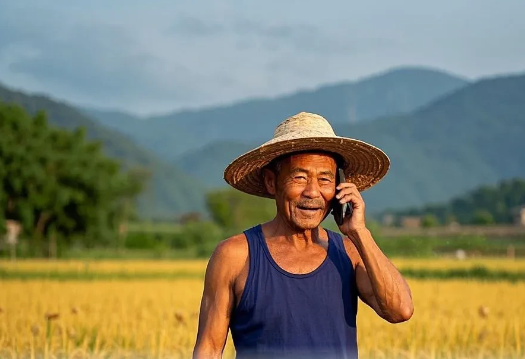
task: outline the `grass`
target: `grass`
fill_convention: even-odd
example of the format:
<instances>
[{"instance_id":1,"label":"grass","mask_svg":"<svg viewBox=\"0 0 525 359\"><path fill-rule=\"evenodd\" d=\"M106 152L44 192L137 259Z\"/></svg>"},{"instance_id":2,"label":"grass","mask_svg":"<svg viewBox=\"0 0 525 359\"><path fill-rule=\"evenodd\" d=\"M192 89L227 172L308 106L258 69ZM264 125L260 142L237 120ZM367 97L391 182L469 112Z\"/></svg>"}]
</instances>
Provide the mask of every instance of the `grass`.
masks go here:
<instances>
[{"instance_id":1,"label":"grass","mask_svg":"<svg viewBox=\"0 0 525 359\"><path fill-rule=\"evenodd\" d=\"M15 262L0 261L0 280L47 280L70 281L119 280L125 281L136 280L170 280L186 278L203 278L207 260L153 261L144 260L140 261L87 261L47 261L43 260L37 261L28 260ZM398 258L394 258L393 262L405 277L429 280L436 279L444 280L459 279L490 281L508 281L512 282L525 281L525 260L510 260L492 258L464 260L460 261L451 259L422 260Z\"/></svg>"},{"instance_id":2,"label":"grass","mask_svg":"<svg viewBox=\"0 0 525 359\"><path fill-rule=\"evenodd\" d=\"M0 280L46 280L71 281L122 280L120 281L139 280L171 280L185 278L204 278L204 272L180 271L159 273L153 272L100 272L50 271L46 272L36 271L16 271L0 269ZM508 281L512 282L525 281L525 272L516 272L501 270L490 270L484 267L475 267L477 268L463 269L464 268L441 270L404 268L399 271L407 278L428 279L438 279L442 280L457 279L489 281Z\"/></svg>"},{"instance_id":3,"label":"grass","mask_svg":"<svg viewBox=\"0 0 525 359\"><path fill-rule=\"evenodd\" d=\"M404 277L422 279L439 279L443 280L454 279L483 280L481 281L511 281L509 282L525 281L525 272L516 272L501 270L490 270L485 267L476 267L468 269L458 268L441 270L431 269L422 269L404 268L400 270Z\"/></svg>"},{"instance_id":4,"label":"grass","mask_svg":"<svg viewBox=\"0 0 525 359\"><path fill-rule=\"evenodd\" d=\"M464 250L468 255L483 256L506 256L509 247L513 247L516 257L525 257L525 238L520 237L508 238L490 238L483 236L458 236L438 238L439 237L411 237L411 236L392 238L383 238L377 235L376 242L383 252L389 256L430 258L446 254L451 254L458 250Z\"/></svg>"},{"instance_id":5,"label":"grass","mask_svg":"<svg viewBox=\"0 0 525 359\"><path fill-rule=\"evenodd\" d=\"M160 279L171 280L185 278L203 278L203 272L180 271L163 273L148 272L116 272L112 273L96 272L76 272L54 271L47 272L29 271L24 271L20 272L14 271L8 271L0 269L0 280L44 280L67 281L86 281L109 280L118 280L122 281L137 280L156 280Z\"/></svg>"}]
</instances>

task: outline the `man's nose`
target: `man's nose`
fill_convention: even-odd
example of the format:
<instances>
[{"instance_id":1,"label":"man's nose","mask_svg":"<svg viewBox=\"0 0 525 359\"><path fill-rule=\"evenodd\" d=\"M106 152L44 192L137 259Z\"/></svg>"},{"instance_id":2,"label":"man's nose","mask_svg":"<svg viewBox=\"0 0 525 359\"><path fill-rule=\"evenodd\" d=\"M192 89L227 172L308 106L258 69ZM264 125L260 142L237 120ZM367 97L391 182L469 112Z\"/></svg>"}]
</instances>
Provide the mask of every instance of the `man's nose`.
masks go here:
<instances>
[{"instance_id":1,"label":"man's nose","mask_svg":"<svg viewBox=\"0 0 525 359\"><path fill-rule=\"evenodd\" d=\"M320 189L317 180L311 179L307 182L307 183L304 189L303 194L305 197L312 198L318 198L320 195Z\"/></svg>"}]
</instances>

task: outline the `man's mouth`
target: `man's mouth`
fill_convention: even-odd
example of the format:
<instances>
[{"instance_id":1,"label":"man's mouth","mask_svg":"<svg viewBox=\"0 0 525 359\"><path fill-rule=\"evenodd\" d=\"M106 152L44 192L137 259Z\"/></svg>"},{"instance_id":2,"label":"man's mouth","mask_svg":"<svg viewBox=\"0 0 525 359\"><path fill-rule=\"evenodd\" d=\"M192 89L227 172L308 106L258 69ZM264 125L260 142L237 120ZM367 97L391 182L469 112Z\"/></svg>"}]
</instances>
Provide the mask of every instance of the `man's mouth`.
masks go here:
<instances>
[{"instance_id":1,"label":"man's mouth","mask_svg":"<svg viewBox=\"0 0 525 359\"><path fill-rule=\"evenodd\" d=\"M304 211L314 212L322 209L321 207L317 207L303 206L296 206L300 209Z\"/></svg>"}]
</instances>

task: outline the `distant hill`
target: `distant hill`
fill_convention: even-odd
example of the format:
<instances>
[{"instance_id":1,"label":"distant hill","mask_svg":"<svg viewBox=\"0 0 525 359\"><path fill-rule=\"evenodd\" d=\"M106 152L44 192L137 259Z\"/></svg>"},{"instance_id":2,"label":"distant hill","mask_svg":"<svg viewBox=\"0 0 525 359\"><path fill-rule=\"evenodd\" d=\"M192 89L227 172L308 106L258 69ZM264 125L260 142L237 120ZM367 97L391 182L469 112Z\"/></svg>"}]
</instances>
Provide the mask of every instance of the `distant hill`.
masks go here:
<instances>
[{"instance_id":1,"label":"distant hill","mask_svg":"<svg viewBox=\"0 0 525 359\"><path fill-rule=\"evenodd\" d=\"M480 185L494 183L502 179L525 176L525 76L508 76L482 80L441 98L411 114L386 117L353 125L335 124L334 128L337 134L367 141L385 150L392 162L390 173L375 187L363 193L369 208L376 211L388 208L397 209L444 201ZM222 176L225 166L236 156L261 143L255 142L243 146L236 142L222 141L181 157L178 162L181 167L194 174L208 173L207 185L224 186Z\"/></svg>"},{"instance_id":2,"label":"distant hill","mask_svg":"<svg viewBox=\"0 0 525 359\"><path fill-rule=\"evenodd\" d=\"M128 135L142 145L170 161L177 161L181 155L189 151L193 151L216 141L232 140L244 142L257 142L271 137L276 125L285 118L301 111L308 111L322 114L334 123L354 123L381 116L410 112L440 97L466 85L467 80L435 70L420 68L400 68L354 82L346 82L323 86L313 90L305 90L289 95L274 98L245 100L234 104L195 110L184 111L143 119L120 113L91 110L84 110L102 123Z\"/></svg>"},{"instance_id":3,"label":"distant hill","mask_svg":"<svg viewBox=\"0 0 525 359\"><path fill-rule=\"evenodd\" d=\"M494 183L503 179L525 176L525 75L519 76L507 76L482 80L441 99L410 115L386 118L354 126L336 126L336 132L344 136L354 136L360 139L371 142L385 149L392 161L391 172L370 196L370 202L375 207L393 206L399 208L434 202L442 202L480 185Z\"/></svg>"},{"instance_id":4,"label":"distant hill","mask_svg":"<svg viewBox=\"0 0 525 359\"><path fill-rule=\"evenodd\" d=\"M233 141L219 141L205 146L201 148L182 155L176 163L179 168L182 168L191 175L203 183L209 188L215 188L225 185L222 175L225 168L234 158L251 149L255 145Z\"/></svg>"},{"instance_id":5,"label":"distant hill","mask_svg":"<svg viewBox=\"0 0 525 359\"><path fill-rule=\"evenodd\" d=\"M410 208L394 212L394 216L398 217L406 215L417 216L426 216L430 223L426 224L447 224L453 222L457 222L461 224L507 224L514 223L517 209L525 206L525 178L511 178L497 183L496 185L485 185L477 187L464 194L453 198L446 202L430 204L417 208Z\"/></svg>"},{"instance_id":6,"label":"distant hill","mask_svg":"<svg viewBox=\"0 0 525 359\"><path fill-rule=\"evenodd\" d=\"M138 116L120 111L112 110L102 110L91 108L87 108L77 107L83 114L96 121L105 127L117 130L121 133L129 135L128 134L140 131L144 120Z\"/></svg>"},{"instance_id":7,"label":"distant hill","mask_svg":"<svg viewBox=\"0 0 525 359\"><path fill-rule=\"evenodd\" d=\"M81 126L85 127L90 138L100 140L104 145L104 151L110 156L121 160L126 165L138 165L153 172L150 185L141 196L139 202L139 211L144 217L171 216L190 210L203 210L204 205L200 187L197 181L173 165L162 162L155 155L139 146L126 136L116 131L106 128L69 105L42 95L30 95L8 89L0 84L0 101L8 103L16 103L20 105L32 114L40 110L46 110L49 122L53 125L68 129L72 129Z\"/></svg>"}]
</instances>

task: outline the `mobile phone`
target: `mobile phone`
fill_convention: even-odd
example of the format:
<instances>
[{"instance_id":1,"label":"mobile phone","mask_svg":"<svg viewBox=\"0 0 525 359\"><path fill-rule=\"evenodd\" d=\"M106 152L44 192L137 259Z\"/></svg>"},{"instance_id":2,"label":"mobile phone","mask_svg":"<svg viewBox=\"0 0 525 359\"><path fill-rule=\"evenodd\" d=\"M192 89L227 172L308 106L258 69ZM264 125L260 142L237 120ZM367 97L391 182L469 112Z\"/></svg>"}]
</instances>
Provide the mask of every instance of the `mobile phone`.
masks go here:
<instances>
[{"instance_id":1,"label":"mobile phone","mask_svg":"<svg viewBox=\"0 0 525 359\"><path fill-rule=\"evenodd\" d=\"M341 204L338 199L334 196L332 203L332 214L334 218L336 223L340 226L343 222L346 216L351 216L353 208L351 203ZM347 182L346 181L343 168L338 168L336 176L336 187L341 183Z\"/></svg>"}]
</instances>

